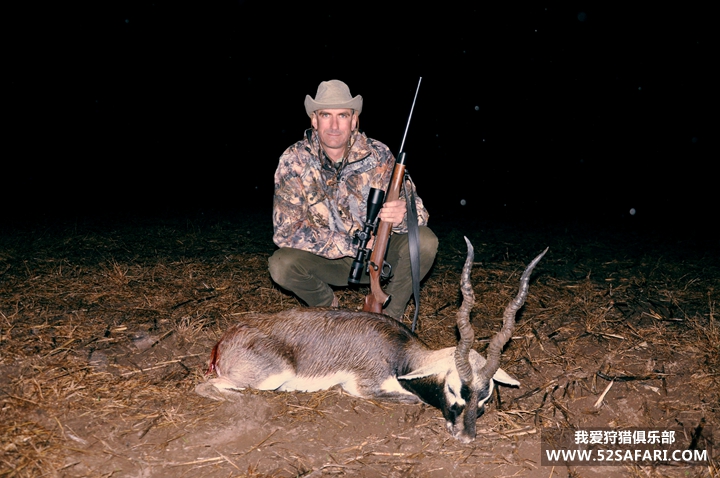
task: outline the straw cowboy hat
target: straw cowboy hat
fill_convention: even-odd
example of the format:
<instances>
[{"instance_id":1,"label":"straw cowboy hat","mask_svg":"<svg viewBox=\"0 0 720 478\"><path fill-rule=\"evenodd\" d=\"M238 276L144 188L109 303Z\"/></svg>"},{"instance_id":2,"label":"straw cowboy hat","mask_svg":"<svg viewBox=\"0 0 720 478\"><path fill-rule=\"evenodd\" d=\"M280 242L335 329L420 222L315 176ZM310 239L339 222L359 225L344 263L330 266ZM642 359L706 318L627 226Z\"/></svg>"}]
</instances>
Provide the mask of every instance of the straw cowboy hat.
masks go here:
<instances>
[{"instance_id":1,"label":"straw cowboy hat","mask_svg":"<svg viewBox=\"0 0 720 478\"><path fill-rule=\"evenodd\" d=\"M342 108L349 108L354 110L359 114L361 113L363 101L362 96L358 95L353 98L347 85L343 82L339 80L331 80L320 83L314 100L310 95L306 95L304 104L308 116L312 116L313 112L319 109Z\"/></svg>"}]
</instances>

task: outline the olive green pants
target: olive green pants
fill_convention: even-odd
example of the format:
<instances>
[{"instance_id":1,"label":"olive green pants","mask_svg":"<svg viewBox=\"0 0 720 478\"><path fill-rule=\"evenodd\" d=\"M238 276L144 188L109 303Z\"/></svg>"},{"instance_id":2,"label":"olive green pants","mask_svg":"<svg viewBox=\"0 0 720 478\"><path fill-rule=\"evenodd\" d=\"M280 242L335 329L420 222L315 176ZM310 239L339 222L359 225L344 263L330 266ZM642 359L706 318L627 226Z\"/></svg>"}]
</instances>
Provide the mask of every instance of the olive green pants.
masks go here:
<instances>
[{"instance_id":1,"label":"olive green pants","mask_svg":"<svg viewBox=\"0 0 720 478\"><path fill-rule=\"evenodd\" d=\"M334 295L332 287L348 286L348 278L354 257L345 257L338 259L328 259L309 252L290 248L279 248L269 259L269 269L272 279L281 287L293 293L309 306L331 306ZM386 260L392 267L392 274L384 290L392 299L383 313L400 320L412 294L412 279L407 234L392 234L389 241ZM420 259L420 279L424 278L432 266L437 252L438 239L428 227L419 226ZM364 271L360 284L369 284L369 276Z\"/></svg>"}]
</instances>

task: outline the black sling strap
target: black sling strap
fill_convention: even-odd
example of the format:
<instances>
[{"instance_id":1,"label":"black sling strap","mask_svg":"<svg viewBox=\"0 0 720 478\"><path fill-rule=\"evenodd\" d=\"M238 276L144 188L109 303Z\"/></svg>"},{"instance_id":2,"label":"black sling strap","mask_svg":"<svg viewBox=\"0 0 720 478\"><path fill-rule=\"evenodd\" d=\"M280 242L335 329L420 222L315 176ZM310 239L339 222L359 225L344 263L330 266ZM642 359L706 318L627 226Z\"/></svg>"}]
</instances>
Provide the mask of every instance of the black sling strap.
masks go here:
<instances>
[{"instance_id":1,"label":"black sling strap","mask_svg":"<svg viewBox=\"0 0 720 478\"><path fill-rule=\"evenodd\" d=\"M420 302L419 303L420 263L419 237L417 213L412 182L406 170L405 177L405 186L407 210L408 242L413 288L413 296L415 304L415 310L411 329L414 333L416 327Z\"/></svg>"}]
</instances>

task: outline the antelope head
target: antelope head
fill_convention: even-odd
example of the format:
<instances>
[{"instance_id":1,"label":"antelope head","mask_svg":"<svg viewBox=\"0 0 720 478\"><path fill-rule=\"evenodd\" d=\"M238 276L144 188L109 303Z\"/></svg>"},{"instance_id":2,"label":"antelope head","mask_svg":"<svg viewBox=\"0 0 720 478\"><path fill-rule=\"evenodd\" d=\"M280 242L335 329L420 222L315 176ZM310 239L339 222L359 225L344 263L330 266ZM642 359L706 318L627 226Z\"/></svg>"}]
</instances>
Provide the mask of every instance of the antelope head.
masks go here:
<instances>
[{"instance_id":1,"label":"antelope head","mask_svg":"<svg viewBox=\"0 0 720 478\"><path fill-rule=\"evenodd\" d=\"M473 441L476 435L476 420L484 413L486 402L491 398L495 381L518 387L519 383L499 367L501 352L511 337L515 326L515 315L524 303L528 293L530 275L536 265L549 249L546 249L529 264L522 275L518 294L507 306L504 312L502 329L492 338L487 350L487 360L472 349L475 337L469 318L475 300L470 277L474 256L474 248L466 237L468 252L461 276L462 304L457 314L457 322L460 338L457 346L436 351L432 361L426 366L397 378L408 381L406 387L425 395L425 400L442 410L446 421L446 427L453 437L465 443ZM427 390L434 388L439 390L438 381L442 383L443 396L437 396L435 400L427 400Z\"/></svg>"}]
</instances>

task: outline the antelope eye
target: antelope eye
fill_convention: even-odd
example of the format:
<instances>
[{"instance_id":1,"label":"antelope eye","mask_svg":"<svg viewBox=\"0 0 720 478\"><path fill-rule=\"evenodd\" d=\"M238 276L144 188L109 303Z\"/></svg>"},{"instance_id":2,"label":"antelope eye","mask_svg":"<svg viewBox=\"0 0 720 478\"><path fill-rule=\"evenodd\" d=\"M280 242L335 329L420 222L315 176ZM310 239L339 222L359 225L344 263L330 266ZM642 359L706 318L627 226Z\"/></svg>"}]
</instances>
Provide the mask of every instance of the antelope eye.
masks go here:
<instances>
[{"instance_id":1,"label":"antelope eye","mask_svg":"<svg viewBox=\"0 0 720 478\"><path fill-rule=\"evenodd\" d=\"M493 389L492 385L488 385L480 390L478 394L478 408L484 410L486 402L490 399Z\"/></svg>"}]
</instances>

